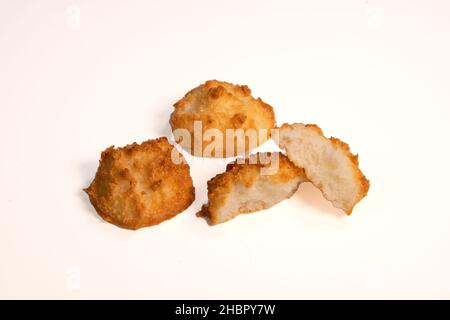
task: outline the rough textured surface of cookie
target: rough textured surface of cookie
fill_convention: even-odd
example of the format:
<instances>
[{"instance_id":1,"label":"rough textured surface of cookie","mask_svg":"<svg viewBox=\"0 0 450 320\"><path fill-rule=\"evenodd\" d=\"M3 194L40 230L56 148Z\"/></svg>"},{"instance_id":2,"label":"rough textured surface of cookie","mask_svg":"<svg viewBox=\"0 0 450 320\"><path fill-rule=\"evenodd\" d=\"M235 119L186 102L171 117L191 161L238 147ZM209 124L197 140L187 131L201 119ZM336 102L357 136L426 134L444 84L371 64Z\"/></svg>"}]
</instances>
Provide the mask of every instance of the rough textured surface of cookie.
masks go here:
<instances>
[{"instance_id":1,"label":"rough textured surface of cookie","mask_svg":"<svg viewBox=\"0 0 450 320\"><path fill-rule=\"evenodd\" d=\"M286 154L294 164L304 169L307 177L313 184L321 190L325 198L332 202L335 207L342 209L350 215L354 207L368 192L370 184L359 168L358 156L351 153L348 145L336 138L326 138L323 134L322 130L316 125L293 124L283 124L280 129L278 142L280 147L286 150Z\"/></svg>"},{"instance_id":2,"label":"rough textured surface of cookie","mask_svg":"<svg viewBox=\"0 0 450 320\"><path fill-rule=\"evenodd\" d=\"M228 140L226 138L226 129L241 129L245 132L254 132L259 133L259 129L265 130L255 137L249 139L250 135L240 138L244 146L243 150L247 152L263 143L270 138L271 130L276 126L273 108L258 98L253 98L248 87L215 80L210 80L188 92L182 99L175 103L173 112L170 119L171 130L186 129L190 134L192 139L176 139L181 146L195 156L216 157L236 156L243 153L238 147L238 138L235 136ZM215 140L203 135L208 129L218 130L222 135L222 153L207 147ZM200 135L194 135L194 121L201 122Z\"/></svg>"},{"instance_id":3,"label":"rough textured surface of cookie","mask_svg":"<svg viewBox=\"0 0 450 320\"><path fill-rule=\"evenodd\" d=\"M135 229L158 224L173 217L187 208L194 200L194 189L188 166L185 162L177 164L172 161L171 154L174 147L168 143L167 139L163 137L155 140L149 140L139 145L135 143L122 148L110 147L102 152L98 169L95 178L89 187L85 189L91 202L100 216L105 220L120 227L131 229Z\"/></svg>"},{"instance_id":4,"label":"rough textured surface of cookie","mask_svg":"<svg viewBox=\"0 0 450 320\"><path fill-rule=\"evenodd\" d=\"M301 183L307 181L303 170L294 165L287 157L280 153L262 153L253 158L249 158L245 159L245 163L240 164L236 161L228 165L226 171L216 176L208 182L208 202L197 215L208 218L209 222L214 225L225 222L243 213L249 213L269 208L283 200L292 196L297 190ZM273 161L269 164L270 159Z\"/></svg>"}]
</instances>

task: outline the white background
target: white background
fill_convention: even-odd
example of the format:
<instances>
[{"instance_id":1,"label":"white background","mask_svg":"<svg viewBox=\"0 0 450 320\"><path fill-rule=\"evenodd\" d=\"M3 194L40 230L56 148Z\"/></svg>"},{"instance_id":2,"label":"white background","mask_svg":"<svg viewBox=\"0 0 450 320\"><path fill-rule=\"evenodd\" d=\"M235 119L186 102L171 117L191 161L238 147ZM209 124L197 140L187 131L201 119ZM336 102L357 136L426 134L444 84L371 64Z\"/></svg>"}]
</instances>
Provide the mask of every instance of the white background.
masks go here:
<instances>
[{"instance_id":1,"label":"white background","mask_svg":"<svg viewBox=\"0 0 450 320\"><path fill-rule=\"evenodd\" d=\"M0 298L289 298L450 298L449 124L450 110L450 4L444 1L96 1L0 1ZM196 190L196 200L188 210L161 225L132 232L107 224L98 217L82 190L94 176L101 151L111 145L121 146L169 134L168 123L173 103L194 86L212 78L249 85L255 95L274 107L278 124L289 122L317 123L327 134L344 139L359 156L362 170L371 181L369 194L348 217L331 206L314 187L305 183L292 198L266 211L240 217L213 228L194 215L206 200L206 181L226 167L224 161L188 158Z\"/></svg>"}]
</instances>

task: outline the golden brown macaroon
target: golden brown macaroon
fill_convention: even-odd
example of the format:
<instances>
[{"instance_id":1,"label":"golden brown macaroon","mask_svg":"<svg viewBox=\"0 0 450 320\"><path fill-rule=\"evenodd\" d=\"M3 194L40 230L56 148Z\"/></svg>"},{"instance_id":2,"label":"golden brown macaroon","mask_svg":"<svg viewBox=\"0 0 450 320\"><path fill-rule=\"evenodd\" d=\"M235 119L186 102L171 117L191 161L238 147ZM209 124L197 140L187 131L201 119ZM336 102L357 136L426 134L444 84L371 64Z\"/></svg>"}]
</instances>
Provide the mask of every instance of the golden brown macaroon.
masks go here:
<instances>
[{"instance_id":1,"label":"golden brown macaroon","mask_svg":"<svg viewBox=\"0 0 450 320\"><path fill-rule=\"evenodd\" d=\"M174 105L175 109L170 118L170 122L176 141L185 149L195 156L223 158L243 154L260 145L270 138L271 131L276 125L273 108L258 98L253 98L248 87L215 80L210 80L190 91ZM191 135L189 137L180 137L180 128ZM230 135L237 129L242 129L243 134L239 132L235 135ZM227 139L226 129L233 129L229 132L229 138ZM220 133L220 137L215 136ZM239 143L242 147L238 148ZM197 127L195 130L195 122Z\"/></svg>"},{"instance_id":2,"label":"golden brown macaroon","mask_svg":"<svg viewBox=\"0 0 450 320\"><path fill-rule=\"evenodd\" d=\"M350 215L354 207L368 192L370 184L359 168L358 156L351 153L349 146L345 143L334 137L326 138L323 134L322 130L316 125L306 125L298 123L299 124L283 124L280 129L279 134L279 146L286 150L286 154L294 164L304 169L307 177L313 184L321 190L325 198L332 202L335 207L342 209L349 215Z\"/></svg>"},{"instance_id":3,"label":"golden brown macaroon","mask_svg":"<svg viewBox=\"0 0 450 320\"><path fill-rule=\"evenodd\" d=\"M243 213L249 213L269 208L285 199L291 197L297 190L301 183L307 181L303 170L294 165L287 157L280 153L260 153L255 156L245 159L245 163L240 164L236 161L228 165L225 172L216 176L208 182L208 203L202 207L201 211L196 215L208 218L209 222L213 225L225 222Z\"/></svg>"},{"instance_id":4,"label":"golden brown macaroon","mask_svg":"<svg viewBox=\"0 0 450 320\"><path fill-rule=\"evenodd\" d=\"M138 144L134 143L121 148L110 147L102 152L100 163L95 178L89 187L85 189L93 205L98 213L103 219L120 227L131 229L135 229L158 224L165 220L170 219L190 206L195 197L193 183L189 171L189 165L184 161L180 163L172 161L172 151L180 159L185 160L164 137L155 140L151 140Z\"/></svg>"}]
</instances>

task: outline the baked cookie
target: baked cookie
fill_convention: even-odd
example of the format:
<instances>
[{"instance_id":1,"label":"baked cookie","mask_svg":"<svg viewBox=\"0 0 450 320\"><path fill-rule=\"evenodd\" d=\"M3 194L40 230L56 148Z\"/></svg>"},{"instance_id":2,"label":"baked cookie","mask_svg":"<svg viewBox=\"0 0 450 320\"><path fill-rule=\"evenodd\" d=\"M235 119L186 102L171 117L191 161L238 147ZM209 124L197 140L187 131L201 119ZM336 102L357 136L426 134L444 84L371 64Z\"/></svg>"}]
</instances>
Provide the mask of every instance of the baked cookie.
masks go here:
<instances>
[{"instance_id":1,"label":"baked cookie","mask_svg":"<svg viewBox=\"0 0 450 320\"><path fill-rule=\"evenodd\" d=\"M173 217L188 208L193 201L195 196L193 184L190 174L188 164L184 161L180 163L172 160L172 153L179 159L184 160L182 155L177 152L164 136L155 140L150 140L140 144L133 143L122 148L109 147L102 152L99 166L95 178L89 187L85 189L91 202L98 213L103 219L120 227L131 229L135 229L158 224Z\"/></svg>"},{"instance_id":2,"label":"baked cookie","mask_svg":"<svg viewBox=\"0 0 450 320\"><path fill-rule=\"evenodd\" d=\"M258 98L253 98L248 87L215 80L210 80L188 92L182 99L175 103L173 112L170 119L170 123L176 140L181 146L195 156L224 158L244 154L268 140L271 135L271 130L276 126L273 108Z\"/></svg>"},{"instance_id":3,"label":"baked cookie","mask_svg":"<svg viewBox=\"0 0 450 320\"><path fill-rule=\"evenodd\" d=\"M326 138L323 134L322 130L316 125L306 125L298 123L299 124L284 124L280 127L278 144L281 148L286 150L286 154L293 163L299 167L304 168L306 176L313 184L321 190L325 198L332 202L334 206L343 210L350 216L354 206L368 193L370 184L359 168L358 156L351 153L348 145L336 138Z\"/></svg>"},{"instance_id":4,"label":"baked cookie","mask_svg":"<svg viewBox=\"0 0 450 320\"><path fill-rule=\"evenodd\" d=\"M249 213L269 208L285 199L291 197L297 190L301 183L307 181L303 169L299 168L292 163L287 157L280 153L260 153L255 156L245 159L244 163L240 164L236 161L228 165L225 172L218 175L208 181L208 202L197 215L208 218L213 225L225 222L243 213Z\"/></svg>"}]
</instances>

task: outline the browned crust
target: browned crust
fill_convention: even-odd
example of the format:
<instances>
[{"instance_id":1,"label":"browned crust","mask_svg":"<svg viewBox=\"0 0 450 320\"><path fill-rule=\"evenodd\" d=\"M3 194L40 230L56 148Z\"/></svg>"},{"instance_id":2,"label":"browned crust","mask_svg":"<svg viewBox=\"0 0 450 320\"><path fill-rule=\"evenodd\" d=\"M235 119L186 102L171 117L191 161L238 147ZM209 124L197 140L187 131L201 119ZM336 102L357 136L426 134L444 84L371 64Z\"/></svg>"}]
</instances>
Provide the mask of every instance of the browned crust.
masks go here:
<instances>
[{"instance_id":1,"label":"browned crust","mask_svg":"<svg viewBox=\"0 0 450 320\"><path fill-rule=\"evenodd\" d=\"M370 186L370 182L365 176L362 172L359 167L359 163L358 156L352 153L348 144L344 142L337 138L333 137L327 138L323 133L321 128L315 124L306 124L305 127L313 130L326 139L332 142L331 143L344 152L347 157L351 162L353 166L353 173L356 180L359 181L360 185L359 191L355 202L352 208L346 209L348 210L343 209L347 215L351 215L354 207L360 200L366 196L369 190ZM279 129L293 128L296 124L288 124L284 123Z\"/></svg>"},{"instance_id":2,"label":"browned crust","mask_svg":"<svg viewBox=\"0 0 450 320\"><path fill-rule=\"evenodd\" d=\"M88 188L84 189L97 212L103 219L120 227L134 230L144 227L158 224L173 217L188 208L195 198L195 192L187 163L176 164L172 162L171 154L173 149L165 137L144 142L140 144L134 143L121 148L110 147L103 151L95 178ZM182 155L178 154L182 160Z\"/></svg>"},{"instance_id":3,"label":"browned crust","mask_svg":"<svg viewBox=\"0 0 450 320\"><path fill-rule=\"evenodd\" d=\"M232 190L233 186L238 183L242 183L249 189L257 179L260 178L260 168L271 166L269 164L265 164L260 159L262 153L256 155L257 163L250 162L250 158L246 158L244 163L240 164L237 160L227 165L225 172L217 175L208 181L208 203L202 206L201 210L197 214L198 217L207 217L212 225L216 224L214 217L215 212L226 202L228 196ZM278 153L279 165L278 171L274 175L266 176L273 181L274 185L284 183L299 176L306 178L304 170L294 165L285 155ZM271 153L264 153L265 157L270 157ZM258 210L252 211L245 211L239 213L250 213Z\"/></svg>"},{"instance_id":4,"label":"browned crust","mask_svg":"<svg viewBox=\"0 0 450 320\"><path fill-rule=\"evenodd\" d=\"M183 98L178 101L173 105L175 109L171 115L170 119L170 123L172 130L183 128L188 130L191 135L191 153L197 156L203 156L203 149L201 155L194 154L193 125L194 121L202 121L203 133L208 129L216 129L221 130L225 139L225 129L243 129L244 131L248 129L268 129L268 134L267 139L270 139L270 130L274 128L276 124L273 108L259 98L256 99L251 96L251 90L245 85L236 85L228 82L213 80L208 80L204 84L200 85L186 93ZM245 145L245 151L249 151L251 145L246 138ZM196 107L188 112L185 111L188 105ZM206 148L209 142L203 142L203 148ZM261 139L258 143L259 145L267 141ZM234 155L239 155L236 148ZM223 144L225 148L226 142L224 138Z\"/></svg>"}]
</instances>

